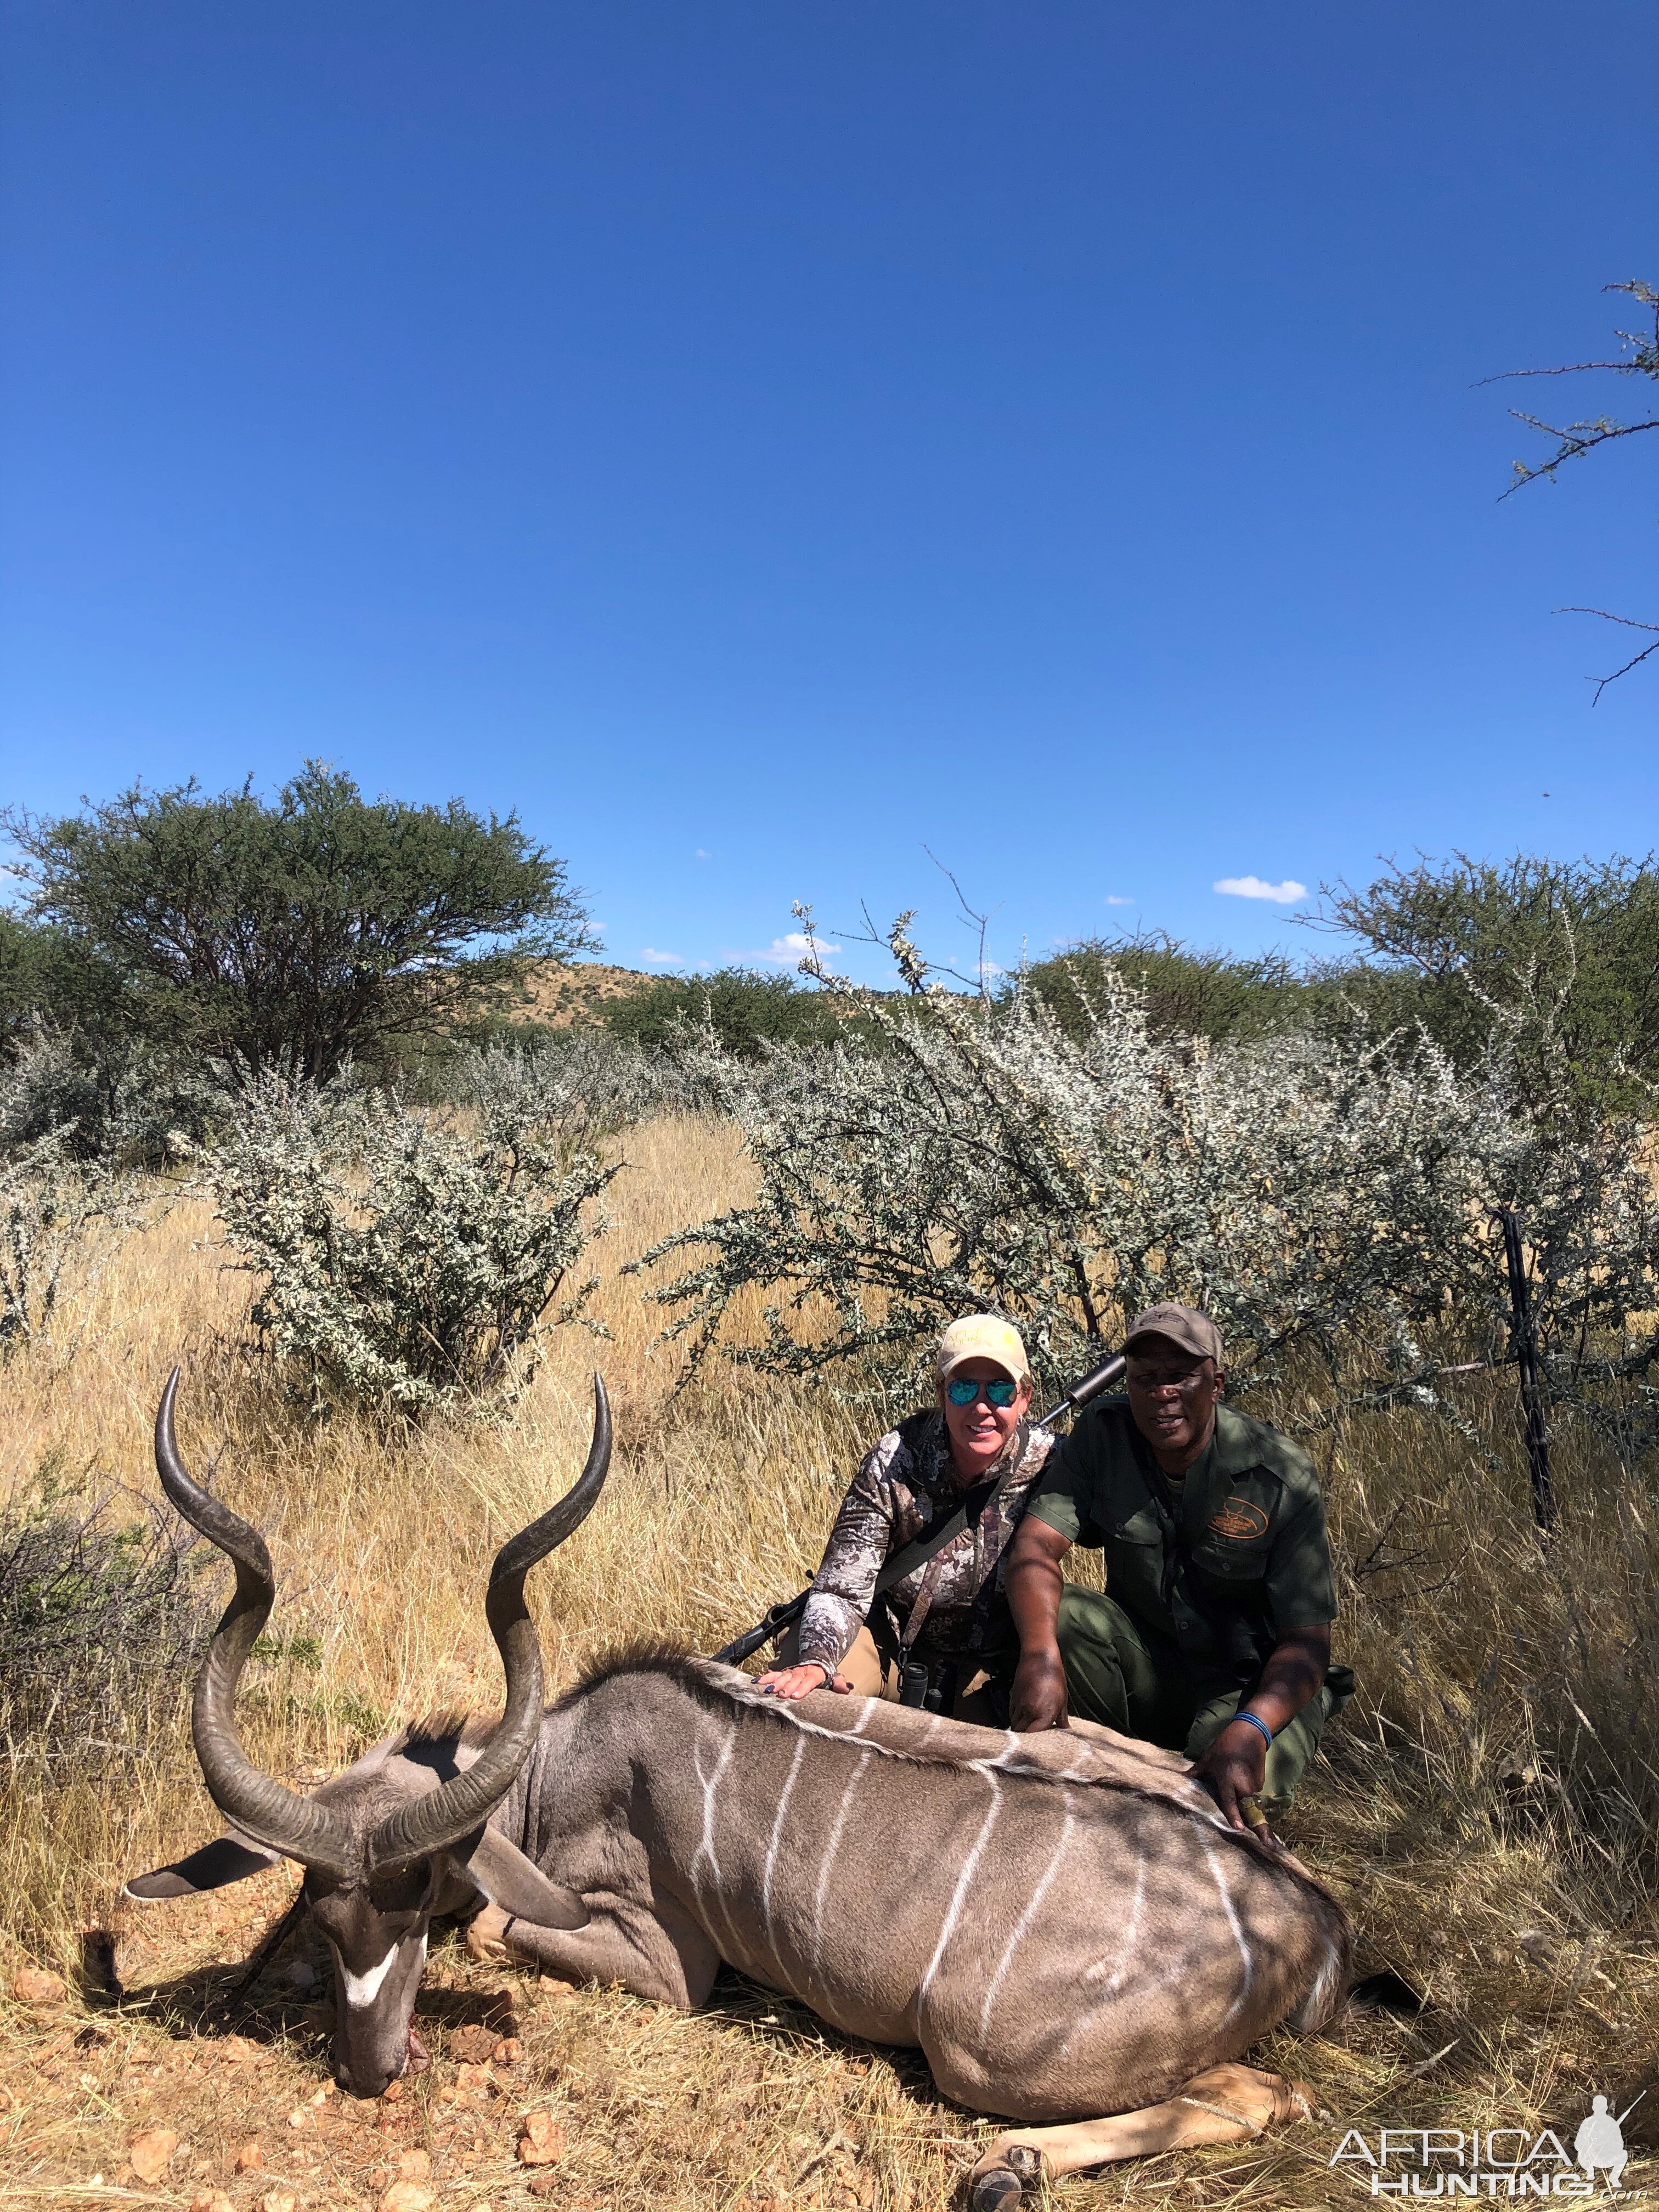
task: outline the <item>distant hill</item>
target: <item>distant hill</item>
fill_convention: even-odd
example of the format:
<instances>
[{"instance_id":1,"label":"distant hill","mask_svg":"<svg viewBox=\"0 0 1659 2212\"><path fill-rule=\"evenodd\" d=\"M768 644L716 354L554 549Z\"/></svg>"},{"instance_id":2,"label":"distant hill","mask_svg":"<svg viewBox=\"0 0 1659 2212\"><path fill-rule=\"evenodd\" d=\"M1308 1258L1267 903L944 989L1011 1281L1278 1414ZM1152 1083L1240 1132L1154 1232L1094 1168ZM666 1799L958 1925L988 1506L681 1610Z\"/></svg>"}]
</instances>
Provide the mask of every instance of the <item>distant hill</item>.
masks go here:
<instances>
[{"instance_id":1,"label":"distant hill","mask_svg":"<svg viewBox=\"0 0 1659 2212\"><path fill-rule=\"evenodd\" d=\"M650 974L598 962L568 963L550 961L536 963L526 980L531 1003L514 1012L514 1019L554 1028L570 1027L596 1018L599 1006L604 1002L631 996L648 988L657 979Z\"/></svg>"}]
</instances>

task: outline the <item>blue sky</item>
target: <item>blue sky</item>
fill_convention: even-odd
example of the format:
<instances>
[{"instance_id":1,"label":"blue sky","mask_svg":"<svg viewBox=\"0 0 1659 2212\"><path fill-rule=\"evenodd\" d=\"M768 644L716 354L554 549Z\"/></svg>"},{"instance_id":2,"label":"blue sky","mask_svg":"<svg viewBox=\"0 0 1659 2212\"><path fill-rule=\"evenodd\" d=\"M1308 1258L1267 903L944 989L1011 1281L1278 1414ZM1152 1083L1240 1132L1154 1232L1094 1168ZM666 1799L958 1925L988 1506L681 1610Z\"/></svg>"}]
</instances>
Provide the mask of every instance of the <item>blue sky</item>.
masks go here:
<instances>
[{"instance_id":1,"label":"blue sky","mask_svg":"<svg viewBox=\"0 0 1659 2212\"><path fill-rule=\"evenodd\" d=\"M994 915L994 956L1137 923L1239 948L1316 949L1278 903L1212 888L1368 876L1378 854L1644 851L1655 838L1659 678L1650 667L1589 704L1626 635L1550 610L1583 602L1659 620L1659 439L1636 441L1499 504L1511 459L1537 450L1504 410L1533 400L1596 412L1611 394L1475 381L1504 368L1606 355L1625 307L1602 284L1659 272L1658 14L1648 4L1045 4L1045 0L589 0L589 4L9 0L1 18L0 735L7 797L49 811L143 780L277 782L307 754L347 766L368 788L518 811L588 889L611 957L639 966L768 954L808 899L836 942L859 912L918 906L924 943L959 959L966 944L927 847Z\"/></svg>"}]
</instances>

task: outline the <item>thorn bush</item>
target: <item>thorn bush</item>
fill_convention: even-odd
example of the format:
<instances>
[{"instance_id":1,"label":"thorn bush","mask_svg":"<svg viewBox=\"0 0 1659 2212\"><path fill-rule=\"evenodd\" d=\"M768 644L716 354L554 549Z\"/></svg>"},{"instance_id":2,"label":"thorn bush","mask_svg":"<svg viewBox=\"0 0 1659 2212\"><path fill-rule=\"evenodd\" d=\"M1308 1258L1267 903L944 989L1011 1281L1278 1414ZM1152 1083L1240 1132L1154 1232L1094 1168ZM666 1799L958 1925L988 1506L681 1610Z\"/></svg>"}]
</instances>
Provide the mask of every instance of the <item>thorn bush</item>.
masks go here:
<instances>
[{"instance_id":1,"label":"thorn bush","mask_svg":"<svg viewBox=\"0 0 1659 2212\"><path fill-rule=\"evenodd\" d=\"M203 1164L230 1243L260 1280L251 1318L275 1357L307 1375L315 1403L337 1399L400 1418L502 1410L531 1377L544 1328L581 1318L593 1281L567 1286L572 1268L606 1219L598 1202L618 1167L599 1158L598 1122L585 1103L505 1054L483 1055L469 1106L416 1110L393 1093L355 1091L340 1080L319 1088L269 1072L243 1085L221 1140Z\"/></svg>"},{"instance_id":2,"label":"thorn bush","mask_svg":"<svg viewBox=\"0 0 1659 2212\"><path fill-rule=\"evenodd\" d=\"M759 1069L704 1041L705 1078L744 1128L760 1183L753 1202L664 1240L636 1265L679 1259L682 1273L650 1294L673 1312L666 1334L690 1340L694 1365L716 1346L734 1298L756 1285L773 1294L764 1341L732 1354L780 1373L860 1364L888 1388L914 1381L922 1342L957 1313L995 1306L1022 1324L1046 1388L1061 1389L1115 1343L1128 1315L1174 1297L1213 1312L1228 1343L1230 1385L1242 1391L1295 1371L1310 1423L1350 1406L1403 1399L1443 1407L1436 1376L1449 1339L1490 1359L1504 1356L1510 1323L1506 1278L1489 1210L1510 1204L1522 1215L1551 1390L1576 1397L1595 1363L1639 1392L1656 1355L1659 1222L1640 1122L1614 1116L1571 1134L1518 1100L1501 1048L1464 1072L1420 1030L1378 1036L1356 1018L1346 1032L1222 1045L1154 1031L1144 998L1109 969L1097 996L1077 995L1064 1026L1037 994L1018 989L1000 1003L937 988L902 918L889 939L909 995L862 994L864 1017L884 1032L884 1052L772 1053Z\"/></svg>"}]
</instances>

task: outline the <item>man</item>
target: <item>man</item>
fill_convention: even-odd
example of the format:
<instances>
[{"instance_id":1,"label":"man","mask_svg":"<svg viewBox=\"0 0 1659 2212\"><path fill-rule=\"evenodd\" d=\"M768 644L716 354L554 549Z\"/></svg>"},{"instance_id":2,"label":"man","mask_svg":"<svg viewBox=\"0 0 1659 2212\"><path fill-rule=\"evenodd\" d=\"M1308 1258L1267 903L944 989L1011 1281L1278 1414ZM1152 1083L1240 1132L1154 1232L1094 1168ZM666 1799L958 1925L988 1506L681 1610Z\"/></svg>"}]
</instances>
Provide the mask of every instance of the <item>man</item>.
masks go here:
<instances>
[{"instance_id":1,"label":"man","mask_svg":"<svg viewBox=\"0 0 1659 2212\"><path fill-rule=\"evenodd\" d=\"M1084 1413L1037 1484L1009 1554L1005 1582L1022 1650L1012 1693L1011 1725L1022 1730L1063 1727L1069 1713L1185 1752L1235 1827L1282 1814L1330 1716L1352 1695L1352 1673L1329 1664L1335 1594L1321 1492L1308 1455L1282 1434L1223 1405L1224 1348L1214 1322L1192 1308L1164 1303L1134 1319L1125 1340L1127 1393ZM1106 1595L1062 1581L1060 1564L1073 1541L1105 1551Z\"/></svg>"}]
</instances>

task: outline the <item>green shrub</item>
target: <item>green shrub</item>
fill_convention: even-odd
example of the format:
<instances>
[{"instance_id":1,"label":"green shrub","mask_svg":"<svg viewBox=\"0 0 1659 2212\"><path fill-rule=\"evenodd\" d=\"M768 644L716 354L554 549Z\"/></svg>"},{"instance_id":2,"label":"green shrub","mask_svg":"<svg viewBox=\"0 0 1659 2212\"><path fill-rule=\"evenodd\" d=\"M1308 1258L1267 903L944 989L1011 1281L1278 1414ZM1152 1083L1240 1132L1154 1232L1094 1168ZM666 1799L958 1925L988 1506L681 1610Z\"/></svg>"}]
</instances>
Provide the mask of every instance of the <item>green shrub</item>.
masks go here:
<instances>
[{"instance_id":1,"label":"green shrub","mask_svg":"<svg viewBox=\"0 0 1659 2212\"><path fill-rule=\"evenodd\" d=\"M722 1051L757 1061L768 1046L830 1043L848 1035L848 1014L820 990L804 988L793 975L729 967L702 976L658 978L641 992L602 1003L599 1019L612 1036L647 1049L663 1049L688 1030L710 1030ZM866 1036L868 1025L855 1018L852 1034Z\"/></svg>"},{"instance_id":2,"label":"green shrub","mask_svg":"<svg viewBox=\"0 0 1659 2212\"><path fill-rule=\"evenodd\" d=\"M1218 1042L1249 1039L1295 1028L1306 1021L1310 1010L1310 987L1288 960L1277 953L1239 957L1218 950L1194 949L1164 933L1146 932L1126 937L1085 939L1026 969L1018 983L1005 986L1004 997L1021 987L1040 998L1067 1036L1078 1041L1088 1036L1093 1025L1091 1009L1101 1003L1111 976L1137 993L1151 1034L1159 1037L1194 1035Z\"/></svg>"}]
</instances>

